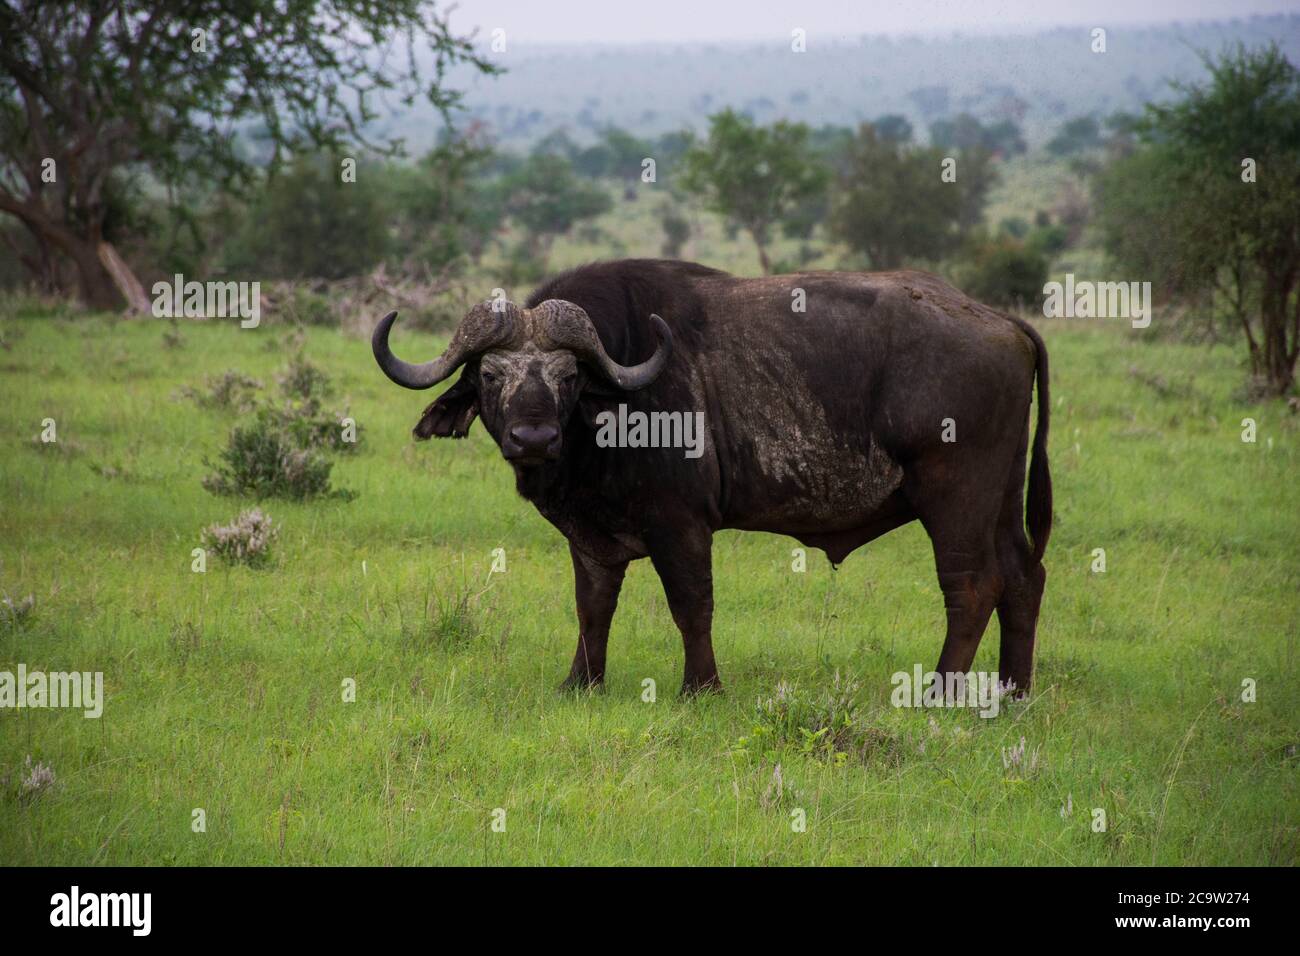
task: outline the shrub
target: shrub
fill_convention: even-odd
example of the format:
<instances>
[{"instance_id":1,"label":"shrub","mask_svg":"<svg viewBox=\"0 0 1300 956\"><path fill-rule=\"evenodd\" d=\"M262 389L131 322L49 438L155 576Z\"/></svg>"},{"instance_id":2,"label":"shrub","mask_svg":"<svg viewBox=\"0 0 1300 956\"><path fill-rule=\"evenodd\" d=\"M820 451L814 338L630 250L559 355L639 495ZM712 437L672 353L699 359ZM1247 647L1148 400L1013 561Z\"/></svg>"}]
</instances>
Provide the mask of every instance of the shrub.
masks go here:
<instances>
[{"instance_id":1,"label":"shrub","mask_svg":"<svg viewBox=\"0 0 1300 956\"><path fill-rule=\"evenodd\" d=\"M751 735L738 743L742 751L756 750L774 759L783 750L792 749L806 755L843 762L852 756L863 761L874 755L882 755L892 760L901 755L901 743L895 734L882 728L868 726L860 713L856 699L860 684L850 679L842 679L837 671L831 686L815 697L800 692L796 686L784 681L779 683L773 696L757 701L755 726Z\"/></svg>"},{"instance_id":2,"label":"shrub","mask_svg":"<svg viewBox=\"0 0 1300 956\"><path fill-rule=\"evenodd\" d=\"M341 413L332 414L323 412L317 399L310 399L305 401L287 402L279 406L265 405L258 409L257 418L263 427L278 429L286 433L297 447L306 449L329 450L344 453L353 453L360 443L360 426L353 421L350 430L350 436L345 436L345 420L349 417L346 409Z\"/></svg>"},{"instance_id":3,"label":"shrub","mask_svg":"<svg viewBox=\"0 0 1300 956\"><path fill-rule=\"evenodd\" d=\"M333 387L327 372L309 361L300 350L290 360L286 367L277 377L277 381L283 394L288 398L306 400L328 397L333 393Z\"/></svg>"},{"instance_id":4,"label":"shrub","mask_svg":"<svg viewBox=\"0 0 1300 956\"><path fill-rule=\"evenodd\" d=\"M1026 247L1045 256L1050 257L1058 254L1066 249L1069 241L1069 234L1067 228L1061 224L1049 224L1035 227L1025 238Z\"/></svg>"},{"instance_id":5,"label":"shrub","mask_svg":"<svg viewBox=\"0 0 1300 956\"><path fill-rule=\"evenodd\" d=\"M213 473L203 478L203 486L213 494L262 498L278 497L293 500L303 500L320 496L352 497L348 492L330 491L331 462L314 449L301 446L289 432L279 427L269 417L259 416L253 423L233 429Z\"/></svg>"},{"instance_id":6,"label":"shrub","mask_svg":"<svg viewBox=\"0 0 1300 956\"><path fill-rule=\"evenodd\" d=\"M351 492L331 492L329 479L332 463L320 453L327 450L349 453L355 450L360 439L355 421L345 429L345 415L323 413L320 398L333 392L328 374L305 358L300 348L277 378L284 399L281 404L264 403L257 407L252 420L232 430L227 447L221 454L222 464L203 480L204 487L215 494L278 497L300 500L325 495L351 499Z\"/></svg>"},{"instance_id":7,"label":"shrub","mask_svg":"<svg viewBox=\"0 0 1300 956\"><path fill-rule=\"evenodd\" d=\"M290 320L302 325L337 327L339 323L333 304L329 298L295 282L287 300L280 306Z\"/></svg>"},{"instance_id":8,"label":"shrub","mask_svg":"<svg viewBox=\"0 0 1300 956\"><path fill-rule=\"evenodd\" d=\"M235 369L228 369L219 375L206 377L200 389L188 386L179 391L181 395L192 400L201 407L208 408L246 410L252 407L255 401L254 392L263 387L261 382L243 374Z\"/></svg>"},{"instance_id":9,"label":"shrub","mask_svg":"<svg viewBox=\"0 0 1300 956\"><path fill-rule=\"evenodd\" d=\"M324 153L302 154L260 185L236 220L238 226L225 238L219 268L237 278L336 278L367 273L390 252L388 197L376 189L357 188L342 181L336 160ZM363 158L358 181L382 182L382 174L367 180L367 174L378 170Z\"/></svg>"},{"instance_id":10,"label":"shrub","mask_svg":"<svg viewBox=\"0 0 1300 956\"><path fill-rule=\"evenodd\" d=\"M660 222L664 235L664 240L662 246L662 255L668 258L680 258L685 244L690 237L691 227L689 220L675 208L667 207L660 212Z\"/></svg>"},{"instance_id":11,"label":"shrub","mask_svg":"<svg viewBox=\"0 0 1300 956\"><path fill-rule=\"evenodd\" d=\"M1034 308L1040 303L1043 287L1047 280L1049 264L1045 256L1012 238L1002 237L994 240L978 242L968 248L966 263L960 270L960 283L966 293L978 300L997 307Z\"/></svg>"},{"instance_id":12,"label":"shrub","mask_svg":"<svg viewBox=\"0 0 1300 956\"><path fill-rule=\"evenodd\" d=\"M227 525L213 524L202 530L202 542L204 547L229 563L256 566L264 564L269 557L271 547L278 534L278 528L274 527L272 519L258 508L242 511L233 523Z\"/></svg>"}]
</instances>

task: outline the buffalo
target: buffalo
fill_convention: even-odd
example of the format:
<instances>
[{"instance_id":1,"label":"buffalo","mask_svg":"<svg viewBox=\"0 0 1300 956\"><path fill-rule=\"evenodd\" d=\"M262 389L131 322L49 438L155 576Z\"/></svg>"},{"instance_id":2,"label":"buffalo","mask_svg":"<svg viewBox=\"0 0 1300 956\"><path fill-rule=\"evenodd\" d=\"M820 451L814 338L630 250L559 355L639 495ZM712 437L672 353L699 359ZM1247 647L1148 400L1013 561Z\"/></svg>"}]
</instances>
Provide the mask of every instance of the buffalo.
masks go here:
<instances>
[{"instance_id":1,"label":"buffalo","mask_svg":"<svg viewBox=\"0 0 1300 956\"><path fill-rule=\"evenodd\" d=\"M609 629L629 561L650 558L684 643L683 693L721 688L711 637L712 608L711 541L724 528L777 532L824 551L833 564L889 530L919 519L930 537L948 619L937 673L966 674L994 609L1001 625L999 678L1022 692L1028 691L1045 570L1041 562L1052 525L1052 495L1047 453L1049 417L1048 354L1031 325L974 301L933 275L914 271L868 273L820 272L745 279L689 262L649 259L602 262L574 269L545 282L520 306L501 298L468 311L441 357L421 365L403 362L388 347L396 312L379 321L371 341L378 365L391 380L408 389L428 389L460 371L459 379L424 410L414 437L464 437L479 417L514 471L517 491L569 540L580 636L565 688L596 686L604 679ZM658 428L655 440L609 442L635 415L664 426L674 413L703 418L695 452L677 447L678 428ZM1030 408L1035 377L1038 390L1037 421L1030 450Z\"/></svg>"}]
</instances>

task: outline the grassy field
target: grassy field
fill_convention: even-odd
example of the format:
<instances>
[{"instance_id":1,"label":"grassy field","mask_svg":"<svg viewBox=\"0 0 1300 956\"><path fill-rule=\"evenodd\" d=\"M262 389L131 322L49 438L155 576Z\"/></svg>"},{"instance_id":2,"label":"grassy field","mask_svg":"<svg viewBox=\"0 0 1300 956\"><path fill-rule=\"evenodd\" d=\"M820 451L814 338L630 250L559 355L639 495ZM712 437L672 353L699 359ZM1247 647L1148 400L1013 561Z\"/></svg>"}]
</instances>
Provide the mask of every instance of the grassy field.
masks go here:
<instances>
[{"instance_id":1,"label":"grassy field","mask_svg":"<svg viewBox=\"0 0 1300 956\"><path fill-rule=\"evenodd\" d=\"M358 493L354 501L262 504L283 530L269 567L190 567L202 527L232 518L251 502L212 496L200 484L235 418L176 396L177 390L232 367L272 385L291 348L285 326L240 330L232 320L181 324L182 347L161 349L166 323L23 312L0 319L0 592L36 599L23 623L0 627L0 669L103 671L107 701L98 721L67 710L0 710L0 864L1255 864L1294 865L1300 855L1300 737L1298 421L1279 404L1245 404L1238 351L1163 343L1100 319L1042 324L1054 370L1051 456L1058 500L1033 697L988 720L967 712L893 709L889 675L938 659L943 609L925 533L914 524L868 546L835 572L813 551L805 574L791 571L791 539L725 532L715 540L716 644L726 695L680 701L681 645L649 563L633 564L614 625L606 693L558 694L577 637L565 541L513 492L512 475L479 425L468 441L413 444L408 434L427 399L387 384L362 341L320 328L307 333L305 355L328 372L363 430L360 450L337 461L333 483ZM828 758L756 706L786 680L815 716L839 677L855 681L854 747ZM20 786L26 757L53 768L56 783L35 795ZM438 340L406 331L402 354L434 354ZM997 667L997 624L990 626L976 668ZM43 418L56 419L58 443L36 442ZM1241 419L1257 419L1258 442L1242 443ZM494 548L505 549L506 573L490 574ZM1106 549L1107 572L1091 572L1094 548ZM1025 758L1009 767L1006 752L1024 739ZM1243 680L1257 681L1257 701L1242 702ZM206 832L191 828L195 808L206 811ZM644 679L657 682L657 700L643 701ZM356 681L356 702L342 700L347 678Z\"/></svg>"}]
</instances>

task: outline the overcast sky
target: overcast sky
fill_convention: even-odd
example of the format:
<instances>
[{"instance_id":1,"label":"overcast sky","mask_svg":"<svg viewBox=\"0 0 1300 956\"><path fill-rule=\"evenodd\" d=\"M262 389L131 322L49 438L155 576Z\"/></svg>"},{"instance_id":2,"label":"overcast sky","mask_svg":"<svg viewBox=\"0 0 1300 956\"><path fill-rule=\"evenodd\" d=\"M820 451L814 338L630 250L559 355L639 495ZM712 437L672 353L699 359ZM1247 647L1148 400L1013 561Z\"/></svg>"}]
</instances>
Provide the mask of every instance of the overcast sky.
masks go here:
<instances>
[{"instance_id":1,"label":"overcast sky","mask_svg":"<svg viewBox=\"0 0 1300 956\"><path fill-rule=\"evenodd\" d=\"M493 29L505 29L508 43L524 47L540 44L787 40L796 26L807 30L810 45L817 36L856 37L865 34L980 32L1007 33L1064 25L1115 27L1130 24L1226 19L1257 14L1300 13L1300 0L1002 0L461 0L451 19L458 32L479 28L479 40L488 40Z\"/></svg>"}]
</instances>

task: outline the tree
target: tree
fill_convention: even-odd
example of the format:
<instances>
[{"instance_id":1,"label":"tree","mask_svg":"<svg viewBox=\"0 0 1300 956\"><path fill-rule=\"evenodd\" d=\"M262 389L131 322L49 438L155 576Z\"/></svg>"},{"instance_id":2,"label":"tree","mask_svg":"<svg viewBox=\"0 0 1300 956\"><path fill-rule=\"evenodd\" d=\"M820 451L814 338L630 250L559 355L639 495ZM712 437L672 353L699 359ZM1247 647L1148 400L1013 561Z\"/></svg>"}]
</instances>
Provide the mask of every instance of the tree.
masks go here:
<instances>
[{"instance_id":1,"label":"tree","mask_svg":"<svg viewBox=\"0 0 1300 956\"><path fill-rule=\"evenodd\" d=\"M336 279L367 272L387 256L389 245L387 224L392 217L378 190L360 184L385 178L382 169L373 163L358 166L358 183L343 183L334 157L323 154L298 154L285 170L250 195L244 222L226 249L223 265L233 275L272 278L313 278Z\"/></svg>"},{"instance_id":2,"label":"tree","mask_svg":"<svg viewBox=\"0 0 1300 956\"><path fill-rule=\"evenodd\" d=\"M827 169L815 160L808 146L809 130L805 124L779 121L769 127L756 126L753 121L728 109L711 117L708 140L691 148L685 156L684 188L702 198L708 207L751 234L765 275L772 271L768 250L772 227L789 223L795 229L801 205L813 201L824 191L828 177Z\"/></svg>"},{"instance_id":3,"label":"tree","mask_svg":"<svg viewBox=\"0 0 1300 956\"><path fill-rule=\"evenodd\" d=\"M936 147L920 148L892 139L882 138L872 124L864 124L859 130L840 178L836 204L830 219L832 234L851 248L867 255L874 269L894 269L911 259L937 260L957 248L964 227L976 224L982 216L984 199L992 174L987 153L980 149L956 156L956 181L946 182L942 177L944 150Z\"/></svg>"},{"instance_id":4,"label":"tree","mask_svg":"<svg viewBox=\"0 0 1300 956\"><path fill-rule=\"evenodd\" d=\"M1095 149L1102 145L1101 124L1093 116L1083 116L1069 120L1062 125L1055 136L1046 145L1047 151L1057 156L1068 156Z\"/></svg>"},{"instance_id":5,"label":"tree","mask_svg":"<svg viewBox=\"0 0 1300 956\"><path fill-rule=\"evenodd\" d=\"M513 172L502 177L498 185L504 201L504 210L526 231L527 251L537 262L544 262L551 242L557 236L566 233L579 221L596 217L612 208L612 200L605 188L581 179L568 159L554 154L544 154L532 157Z\"/></svg>"},{"instance_id":6,"label":"tree","mask_svg":"<svg viewBox=\"0 0 1300 956\"><path fill-rule=\"evenodd\" d=\"M899 114L887 114L876 119L873 124L880 138L891 141L902 142L910 142L913 137L913 128L911 123L903 116Z\"/></svg>"},{"instance_id":7,"label":"tree","mask_svg":"<svg viewBox=\"0 0 1300 956\"><path fill-rule=\"evenodd\" d=\"M166 0L8 0L0 5L0 211L19 219L43 254L58 253L75 263L82 300L95 307L115 306L119 291L138 292L139 284L106 237L107 192L116 175L142 170L172 191L208 180L223 186L252 184L255 169L237 129L260 121L273 166L306 146L337 150L347 141L391 151L397 143L371 143L365 132L374 98L391 93L407 105L422 91L444 115L458 103L458 94L443 87L444 70L457 62L494 72L425 0L394 0L380 5L362 0L210 0L191 12ZM372 44L398 38L408 46L410 57L377 58ZM422 43L432 51L432 80L426 83L418 66Z\"/></svg>"},{"instance_id":8,"label":"tree","mask_svg":"<svg viewBox=\"0 0 1300 956\"><path fill-rule=\"evenodd\" d=\"M448 136L413 166L391 164L384 177L392 183L394 258L441 270L467 255L476 262L493 236L499 231L503 214L499 193L485 185L486 170L494 155L484 136L482 127L472 124L462 135Z\"/></svg>"},{"instance_id":9,"label":"tree","mask_svg":"<svg viewBox=\"0 0 1300 956\"><path fill-rule=\"evenodd\" d=\"M1300 74L1274 43L1255 52L1238 45L1216 60L1204 56L1210 81L1200 84L1174 84L1182 97L1166 104L1149 105L1138 129L1144 148L1110 168L1097 185L1108 252L1122 261L1151 263L1173 293L1188 297L1209 289L1226 305L1247 339L1252 371L1272 394L1285 394L1293 388L1300 345ZM1137 248L1133 236L1145 236L1150 252Z\"/></svg>"},{"instance_id":10,"label":"tree","mask_svg":"<svg viewBox=\"0 0 1300 956\"><path fill-rule=\"evenodd\" d=\"M1014 308L1036 307L1041 302L1043 288L1048 278L1049 262L1045 256L1016 239L1006 236L991 239L975 239L967 244L960 274L961 286L967 294L990 305Z\"/></svg>"},{"instance_id":11,"label":"tree","mask_svg":"<svg viewBox=\"0 0 1300 956\"><path fill-rule=\"evenodd\" d=\"M669 205L662 208L659 218L664 234L664 241L662 247L663 257L677 259L682 255L683 248L690 236L691 229L689 220L674 206Z\"/></svg>"},{"instance_id":12,"label":"tree","mask_svg":"<svg viewBox=\"0 0 1300 956\"><path fill-rule=\"evenodd\" d=\"M969 113L961 113L951 119L937 121L930 126L930 140L932 145L949 150L967 151L981 149L991 154L1007 156L1025 152L1026 148L1020 129L1014 121L1008 119L986 126Z\"/></svg>"}]
</instances>

